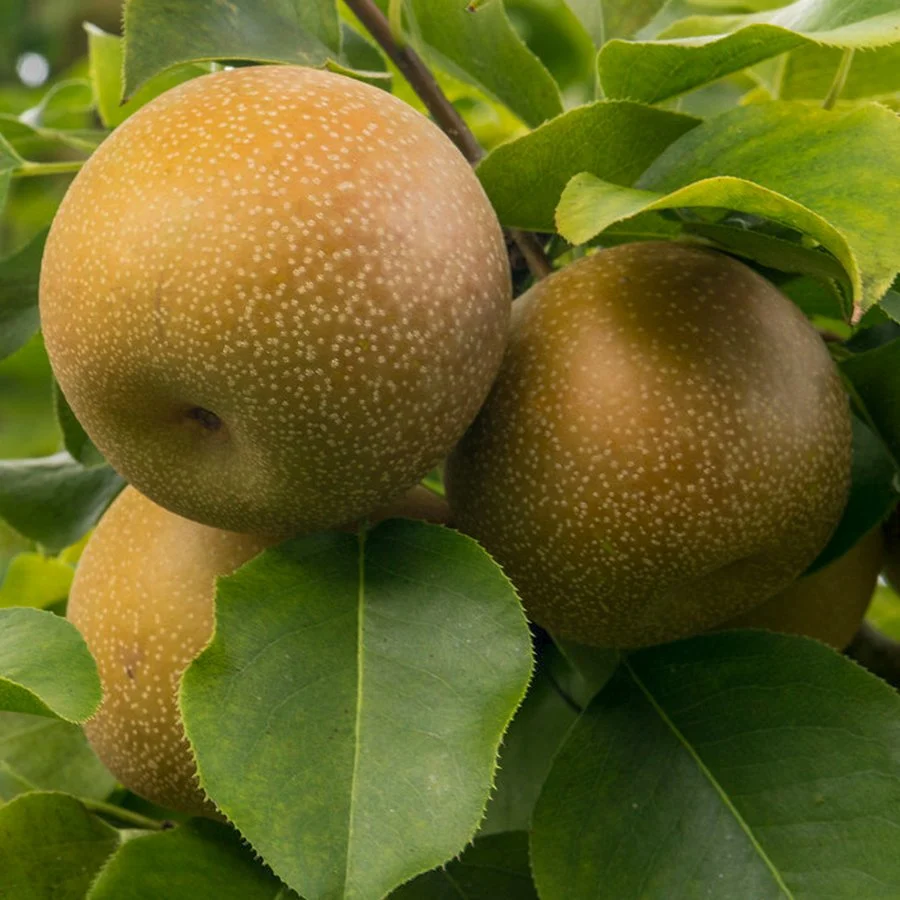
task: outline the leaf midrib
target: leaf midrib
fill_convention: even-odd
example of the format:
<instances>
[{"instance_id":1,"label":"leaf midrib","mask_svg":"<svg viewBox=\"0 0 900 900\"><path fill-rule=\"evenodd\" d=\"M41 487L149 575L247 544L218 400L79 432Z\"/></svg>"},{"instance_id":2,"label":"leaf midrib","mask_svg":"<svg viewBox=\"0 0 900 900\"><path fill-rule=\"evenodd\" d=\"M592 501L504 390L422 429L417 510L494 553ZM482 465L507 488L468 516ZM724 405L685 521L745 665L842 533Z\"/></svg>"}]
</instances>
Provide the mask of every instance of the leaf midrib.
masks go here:
<instances>
[{"instance_id":1,"label":"leaf midrib","mask_svg":"<svg viewBox=\"0 0 900 900\"><path fill-rule=\"evenodd\" d=\"M358 582L357 605L357 683L356 710L354 728L354 757L351 775L350 796L348 814L348 830L344 877L344 896L346 896L351 874L351 857L353 845L353 837L359 778L362 706L364 674L363 665L364 612L365 594L365 531L363 525L358 534Z\"/></svg>"},{"instance_id":2,"label":"leaf midrib","mask_svg":"<svg viewBox=\"0 0 900 900\"><path fill-rule=\"evenodd\" d=\"M623 664L646 700L692 759L738 824L770 872L776 884L786 897L793 900L794 896L785 883L775 865L757 839L749 825L734 805L721 785L696 751L651 693L627 658L623 658Z\"/></svg>"}]
</instances>

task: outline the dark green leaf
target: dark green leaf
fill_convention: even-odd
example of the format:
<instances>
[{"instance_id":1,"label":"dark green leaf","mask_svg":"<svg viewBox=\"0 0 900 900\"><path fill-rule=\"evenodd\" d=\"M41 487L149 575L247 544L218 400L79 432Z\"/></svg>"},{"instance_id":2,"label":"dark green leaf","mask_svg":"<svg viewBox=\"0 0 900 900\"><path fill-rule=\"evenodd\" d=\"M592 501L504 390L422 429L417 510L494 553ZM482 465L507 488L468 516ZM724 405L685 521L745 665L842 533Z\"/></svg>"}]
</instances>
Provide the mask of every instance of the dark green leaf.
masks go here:
<instances>
[{"instance_id":1,"label":"dark green leaf","mask_svg":"<svg viewBox=\"0 0 900 900\"><path fill-rule=\"evenodd\" d=\"M87 896L87 900L201 900L208 897L217 900L289 900L298 896L290 891L258 860L230 827L206 820L192 820L176 829L136 837L126 842L105 866Z\"/></svg>"},{"instance_id":2,"label":"dark green leaf","mask_svg":"<svg viewBox=\"0 0 900 900\"><path fill-rule=\"evenodd\" d=\"M842 371L852 384L879 433L884 439L896 460L900 460L900 339L896 339L880 347L853 355L841 362Z\"/></svg>"},{"instance_id":3,"label":"dark green leaf","mask_svg":"<svg viewBox=\"0 0 900 900\"><path fill-rule=\"evenodd\" d=\"M681 20L658 36L665 41L628 42L620 40L609 41L600 51L599 66L601 84L607 96L656 103L804 45L814 43L841 48L865 48L886 46L897 42L900 31L900 15L895 0L863 0L850 4L843 0L798 0L784 8L741 16L697 16Z\"/></svg>"},{"instance_id":4,"label":"dark green leaf","mask_svg":"<svg viewBox=\"0 0 900 900\"><path fill-rule=\"evenodd\" d=\"M840 261L853 285L856 302L866 309L889 288L900 262L900 236L894 224L900 219L900 172L887 172L880 160L900 156L900 122L891 111L874 104L843 114L789 102L740 108L705 122L672 144L637 182L638 190L619 187L586 174L574 177L564 192L556 214L560 232L575 243L586 242L611 224L644 211L684 207L712 207L735 210L770 219L813 237Z\"/></svg>"},{"instance_id":5,"label":"dark green leaf","mask_svg":"<svg viewBox=\"0 0 900 900\"><path fill-rule=\"evenodd\" d=\"M0 261L0 359L7 357L24 345L39 328L38 299L38 286L40 267L47 231L44 230L17 253Z\"/></svg>"},{"instance_id":6,"label":"dark green leaf","mask_svg":"<svg viewBox=\"0 0 900 900\"><path fill-rule=\"evenodd\" d=\"M485 807L501 736L526 690L531 668L529 632L515 592L500 570L476 543L446 528L395 519L371 530L362 548L356 536L329 532L292 541L264 553L218 587L216 637L185 674L181 700L187 733L196 752L201 785L280 876L307 897L376 897L453 856L472 838Z\"/></svg>"},{"instance_id":7,"label":"dark green leaf","mask_svg":"<svg viewBox=\"0 0 900 900\"><path fill-rule=\"evenodd\" d=\"M518 36L509 21L503 3L493 0L478 6L475 11L468 11L464 0L408 0L406 7L410 14L412 38L425 55L453 74L474 84L504 104L531 127L562 113L562 103L558 89L549 72Z\"/></svg>"},{"instance_id":8,"label":"dark green leaf","mask_svg":"<svg viewBox=\"0 0 900 900\"><path fill-rule=\"evenodd\" d=\"M387 62L381 51L365 37L345 23L341 23L343 55L348 64L359 78L359 73L368 73L373 76L379 76L365 79L386 90L390 90L393 78L387 69ZM338 70L332 63L332 68Z\"/></svg>"},{"instance_id":9,"label":"dark green leaf","mask_svg":"<svg viewBox=\"0 0 900 900\"><path fill-rule=\"evenodd\" d=\"M98 708L103 694L95 662L78 630L66 620L50 612L28 608L0 609L0 710L50 717L80 723L86 721Z\"/></svg>"},{"instance_id":10,"label":"dark green leaf","mask_svg":"<svg viewBox=\"0 0 900 900\"><path fill-rule=\"evenodd\" d=\"M879 304L879 309L892 321L896 323L900 323L900 293L896 289L892 289L882 298Z\"/></svg>"},{"instance_id":11,"label":"dark green leaf","mask_svg":"<svg viewBox=\"0 0 900 900\"><path fill-rule=\"evenodd\" d=\"M555 682L548 663L542 659L524 700L504 737L493 793L480 828L481 835L529 829L533 809L550 768L553 757L567 732L579 715L572 699L564 696L562 687Z\"/></svg>"},{"instance_id":12,"label":"dark green leaf","mask_svg":"<svg viewBox=\"0 0 900 900\"><path fill-rule=\"evenodd\" d=\"M390 900L539 900L531 876L528 853L528 837L526 831L502 833L479 838L461 856L443 868L423 874L390 895Z\"/></svg>"},{"instance_id":13,"label":"dark green leaf","mask_svg":"<svg viewBox=\"0 0 900 900\"><path fill-rule=\"evenodd\" d=\"M575 109L549 122L525 136L496 148L478 166L477 173L504 226L543 231L554 231L554 211L568 180L579 172L589 172L610 182L626 186L632 184L659 154L674 141L699 123L698 119L637 104L602 101Z\"/></svg>"},{"instance_id":14,"label":"dark green leaf","mask_svg":"<svg viewBox=\"0 0 900 900\"><path fill-rule=\"evenodd\" d=\"M99 760L88 744L81 727L65 722L44 717L0 711L0 805L23 791L44 790L60 791L86 798L101 800L108 796L115 786L115 780Z\"/></svg>"},{"instance_id":15,"label":"dark green leaf","mask_svg":"<svg viewBox=\"0 0 900 900\"><path fill-rule=\"evenodd\" d=\"M851 489L846 508L834 534L805 574L810 574L842 556L876 525L884 520L900 498L895 485L897 470L893 460L881 439L858 419L853 417L853 463Z\"/></svg>"},{"instance_id":16,"label":"dark green leaf","mask_svg":"<svg viewBox=\"0 0 900 900\"><path fill-rule=\"evenodd\" d=\"M125 484L109 465L85 467L65 452L38 459L0 461L0 517L22 534L41 544L52 552L56 552L74 543L93 527L107 507Z\"/></svg>"},{"instance_id":17,"label":"dark green leaf","mask_svg":"<svg viewBox=\"0 0 900 900\"><path fill-rule=\"evenodd\" d=\"M848 316L848 301L833 281L826 281L810 276L803 276L782 281L777 287L787 296L810 318L818 317L845 322Z\"/></svg>"},{"instance_id":18,"label":"dark green leaf","mask_svg":"<svg viewBox=\"0 0 900 900\"><path fill-rule=\"evenodd\" d=\"M16 900L85 900L90 885L106 859L115 851L120 841L119 832L91 814L74 798L59 793L31 793L22 795L0 808L0 897Z\"/></svg>"},{"instance_id":19,"label":"dark green leaf","mask_svg":"<svg viewBox=\"0 0 900 900\"><path fill-rule=\"evenodd\" d=\"M199 61L236 60L322 66L329 60L339 58L341 33L334 0L277 0L270 2L255 0L231 0L227 3L198 3L194 0L129 0L125 10L125 32L126 38L124 71L125 95L130 98L136 90L152 77L175 66Z\"/></svg>"},{"instance_id":20,"label":"dark green leaf","mask_svg":"<svg viewBox=\"0 0 900 900\"><path fill-rule=\"evenodd\" d=\"M746 898L816 897L848 898L900 896L900 856L896 852L900 813L900 698L889 686L823 645L808 639L745 630L698 638L635 653L580 719L557 757L536 809L532 845L532 864L542 900L594 900L600 895L618 898L725 897Z\"/></svg>"},{"instance_id":21,"label":"dark green leaf","mask_svg":"<svg viewBox=\"0 0 900 900\"><path fill-rule=\"evenodd\" d=\"M824 279L846 280L846 273L842 266L833 256L819 249L747 228L715 223L687 222L684 227L685 232L705 238L715 247L756 262L763 266L783 272L812 275Z\"/></svg>"},{"instance_id":22,"label":"dark green leaf","mask_svg":"<svg viewBox=\"0 0 900 900\"><path fill-rule=\"evenodd\" d=\"M544 64L559 87L564 99L564 105L569 108L595 99L597 86L596 49L590 36L579 19L569 8L564 0L504 0L504 6L513 25L528 47Z\"/></svg>"},{"instance_id":23,"label":"dark green leaf","mask_svg":"<svg viewBox=\"0 0 900 900\"><path fill-rule=\"evenodd\" d=\"M102 455L92 442L75 416L64 395L58 383L54 382L54 403L57 420L63 435L65 450L80 464L87 467L102 465L105 461Z\"/></svg>"},{"instance_id":24,"label":"dark green leaf","mask_svg":"<svg viewBox=\"0 0 900 900\"><path fill-rule=\"evenodd\" d=\"M564 683L579 705L586 706L593 698L608 682L621 662L621 653L616 650L589 646L562 639L555 639L562 656L570 665L575 677Z\"/></svg>"}]
</instances>

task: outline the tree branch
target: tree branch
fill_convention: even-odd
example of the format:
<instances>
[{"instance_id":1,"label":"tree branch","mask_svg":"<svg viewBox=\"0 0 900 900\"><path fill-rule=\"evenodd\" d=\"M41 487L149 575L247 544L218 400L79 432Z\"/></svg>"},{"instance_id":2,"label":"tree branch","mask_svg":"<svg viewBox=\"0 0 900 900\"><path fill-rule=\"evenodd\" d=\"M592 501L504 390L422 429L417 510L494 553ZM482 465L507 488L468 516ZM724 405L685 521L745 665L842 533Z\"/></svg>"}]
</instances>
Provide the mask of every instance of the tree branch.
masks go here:
<instances>
[{"instance_id":1,"label":"tree branch","mask_svg":"<svg viewBox=\"0 0 900 900\"><path fill-rule=\"evenodd\" d=\"M388 20L373 0L346 0L346 4L407 80L435 121L470 163L474 165L483 157L483 150L462 117L443 92L434 76L417 53L410 46L398 44ZM534 234L511 228L508 233L519 249L533 277L538 280L550 273L552 268L540 242Z\"/></svg>"},{"instance_id":2,"label":"tree branch","mask_svg":"<svg viewBox=\"0 0 900 900\"><path fill-rule=\"evenodd\" d=\"M845 654L896 688L900 688L900 644L882 633L864 620Z\"/></svg>"}]
</instances>

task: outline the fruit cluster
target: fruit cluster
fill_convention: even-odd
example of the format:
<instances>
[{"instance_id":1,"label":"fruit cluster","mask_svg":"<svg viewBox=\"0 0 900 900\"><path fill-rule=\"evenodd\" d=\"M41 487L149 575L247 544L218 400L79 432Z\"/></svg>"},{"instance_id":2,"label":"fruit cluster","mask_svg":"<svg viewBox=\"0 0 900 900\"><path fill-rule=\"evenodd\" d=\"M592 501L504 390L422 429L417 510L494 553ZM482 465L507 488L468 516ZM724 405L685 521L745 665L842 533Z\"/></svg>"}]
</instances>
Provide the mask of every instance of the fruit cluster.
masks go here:
<instances>
[{"instance_id":1,"label":"fruit cluster","mask_svg":"<svg viewBox=\"0 0 900 900\"><path fill-rule=\"evenodd\" d=\"M179 677L212 632L215 581L283 537L396 514L447 521L442 502L414 484L445 457L451 522L487 547L514 582L531 619L554 634L597 646L639 647L721 627L754 625L805 632L842 648L853 635L881 564L878 533L822 573L796 581L825 545L847 501L851 446L849 405L825 345L801 313L765 279L730 257L687 244L639 243L595 252L540 281L513 304L503 233L474 173L440 130L406 104L358 81L311 69L267 65L200 77L155 99L114 132L74 180L49 235L41 279L41 317L53 369L72 408L102 453L132 484L111 507L88 544L72 590L69 611L98 661L105 692L104 706L86 730L99 754L128 787L168 807L215 814L196 784L175 701ZM823 612L822 586L838 583L849 599L835 615Z\"/></svg>"}]
</instances>

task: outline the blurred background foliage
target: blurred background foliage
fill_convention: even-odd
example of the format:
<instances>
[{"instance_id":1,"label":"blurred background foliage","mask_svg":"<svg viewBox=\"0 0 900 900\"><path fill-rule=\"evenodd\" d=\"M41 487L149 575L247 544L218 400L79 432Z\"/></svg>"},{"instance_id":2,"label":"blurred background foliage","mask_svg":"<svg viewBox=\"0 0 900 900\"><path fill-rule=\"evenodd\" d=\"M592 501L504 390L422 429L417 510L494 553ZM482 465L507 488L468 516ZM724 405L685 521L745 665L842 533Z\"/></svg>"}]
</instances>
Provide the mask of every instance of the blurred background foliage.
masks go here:
<instances>
[{"instance_id":1,"label":"blurred background foliage","mask_svg":"<svg viewBox=\"0 0 900 900\"><path fill-rule=\"evenodd\" d=\"M86 54L87 42L82 23L89 20L111 33L120 33L121 14L119 0L3 0L0 4L0 113L7 128L18 118L60 128L95 128L97 123L90 105ZM60 449L61 438L54 414L51 370L39 335L0 364L0 460L48 455ZM72 176L16 179L11 183L5 212L0 221L0 258L18 249L50 222ZM18 553L32 549L30 543L0 522L0 583L4 580L10 560ZM17 145L29 158L46 160L70 157L71 150L61 145L52 146L33 140L30 146ZM85 94L86 103L71 103L73 90Z\"/></svg>"}]
</instances>

